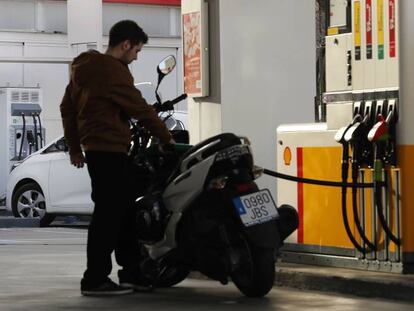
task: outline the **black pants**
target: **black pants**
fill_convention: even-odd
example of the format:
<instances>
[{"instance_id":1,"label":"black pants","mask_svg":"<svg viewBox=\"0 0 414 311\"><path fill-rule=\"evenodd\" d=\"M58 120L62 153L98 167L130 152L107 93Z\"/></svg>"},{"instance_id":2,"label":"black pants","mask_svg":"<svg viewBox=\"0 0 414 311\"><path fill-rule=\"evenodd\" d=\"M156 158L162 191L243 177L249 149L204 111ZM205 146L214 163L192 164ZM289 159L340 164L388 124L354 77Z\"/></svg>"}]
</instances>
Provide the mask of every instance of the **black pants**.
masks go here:
<instances>
[{"instance_id":1,"label":"black pants","mask_svg":"<svg viewBox=\"0 0 414 311\"><path fill-rule=\"evenodd\" d=\"M114 250L117 263L122 266L124 271L134 271L138 268L139 260L139 248L135 238L134 227L134 214L133 205L134 199L133 192L131 188L131 179L132 179L129 161L126 154L113 152L89 151L86 153L87 167L91 179L92 191L92 199L95 204L94 210L88 231L87 250L87 268L84 274L83 282L91 286L99 285L106 280L112 269L111 254Z\"/></svg>"}]
</instances>

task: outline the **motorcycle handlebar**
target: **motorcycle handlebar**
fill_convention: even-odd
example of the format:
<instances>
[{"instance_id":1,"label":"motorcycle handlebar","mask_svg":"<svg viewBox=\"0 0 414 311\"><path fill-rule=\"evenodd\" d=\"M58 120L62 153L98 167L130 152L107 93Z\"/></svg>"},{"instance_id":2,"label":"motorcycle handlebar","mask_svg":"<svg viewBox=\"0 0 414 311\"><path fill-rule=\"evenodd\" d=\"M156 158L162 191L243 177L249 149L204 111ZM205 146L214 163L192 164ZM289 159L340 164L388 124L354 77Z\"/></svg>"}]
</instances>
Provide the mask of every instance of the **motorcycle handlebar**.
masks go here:
<instances>
[{"instance_id":1,"label":"motorcycle handlebar","mask_svg":"<svg viewBox=\"0 0 414 311\"><path fill-rule=\"evenodd\" d=\"M187 98L187 94L183 93L185 94L183 94L172 100L164 102L163 104L155 104L154 107L157 112L161 112L166 111L173 110L173 106L179 102Z\"/></svg>"}]
</instances>

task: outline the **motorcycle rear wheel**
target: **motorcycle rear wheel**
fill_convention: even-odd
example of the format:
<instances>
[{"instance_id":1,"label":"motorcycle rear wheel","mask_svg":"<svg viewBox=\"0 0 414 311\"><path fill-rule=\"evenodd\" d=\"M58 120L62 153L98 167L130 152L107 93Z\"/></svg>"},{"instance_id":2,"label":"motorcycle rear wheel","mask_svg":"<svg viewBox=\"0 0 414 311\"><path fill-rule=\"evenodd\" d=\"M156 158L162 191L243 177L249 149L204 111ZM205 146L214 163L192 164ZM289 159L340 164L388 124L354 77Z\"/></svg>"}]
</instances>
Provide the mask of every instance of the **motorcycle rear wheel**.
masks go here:
<instances>
[{"instance_id":1,"label":"motorcycle rear wheel","mask_svg":"<svg viewBox=\"0 0 414 311\"><path fill-rule=\"evenodd\" d=\"M236 286L245 296L252 297L263 297L272 289L275 279L275 260L274 249L268 248L251 247L251 263L247 264L233 272L231 278Z\"/></svg>"}]
</instances>

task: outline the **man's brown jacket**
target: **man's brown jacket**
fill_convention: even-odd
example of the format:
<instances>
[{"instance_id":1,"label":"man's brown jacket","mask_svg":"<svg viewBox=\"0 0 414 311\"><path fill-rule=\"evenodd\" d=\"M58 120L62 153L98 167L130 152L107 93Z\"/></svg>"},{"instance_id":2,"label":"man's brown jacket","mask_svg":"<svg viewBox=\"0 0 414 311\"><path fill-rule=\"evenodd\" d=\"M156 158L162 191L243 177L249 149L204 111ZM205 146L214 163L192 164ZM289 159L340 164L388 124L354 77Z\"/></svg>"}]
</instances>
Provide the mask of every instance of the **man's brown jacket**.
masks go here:
<instances>
[{"instance_id":1,"label":"man's brown jacket","mask_svg":"<svg viewBox=\"0 0 414 311\"><path fill-rule=\"evenodd\" d=\"M127 116L137 119L155 136L160 138L162 142L169 143L171 136L163 122L159 119L156 112L143 98L140 91L136 89L133 83L133 78L127 66L115 58L95 51L91 51L80 54L73 62L71 68L71 77L60 106L64 130L64 134L71 155L81 153L81 144L85 151L96 151L127 152L131 139L131 135Z\"/></svg>"}]
</instances>

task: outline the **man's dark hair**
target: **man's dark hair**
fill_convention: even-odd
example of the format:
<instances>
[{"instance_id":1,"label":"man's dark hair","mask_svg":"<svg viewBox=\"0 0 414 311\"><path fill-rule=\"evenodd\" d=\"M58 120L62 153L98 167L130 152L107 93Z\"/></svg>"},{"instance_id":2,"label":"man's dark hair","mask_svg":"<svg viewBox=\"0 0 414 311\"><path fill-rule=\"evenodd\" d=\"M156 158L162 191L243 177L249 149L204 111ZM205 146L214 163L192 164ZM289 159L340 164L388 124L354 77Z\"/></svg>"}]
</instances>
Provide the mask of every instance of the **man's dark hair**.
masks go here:
<instances>
[{"instance_id":1,"label":"man's dark hair","mask_svg":"<svg viewBox=\"0 0 414 311\"><path fill-rule=\"evenodd\" d=\"M144 32L142 28L133 21L129 20L122 20L113 25L110 31L109 46L114 47L125 40L129 40L132 46L137 45L141 43L146 44L148 41L148 35Z\"/></svg>"}]
</instances>

